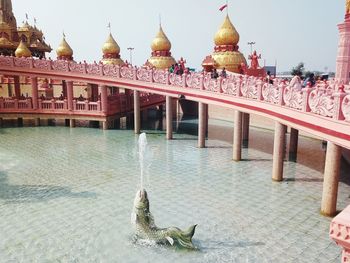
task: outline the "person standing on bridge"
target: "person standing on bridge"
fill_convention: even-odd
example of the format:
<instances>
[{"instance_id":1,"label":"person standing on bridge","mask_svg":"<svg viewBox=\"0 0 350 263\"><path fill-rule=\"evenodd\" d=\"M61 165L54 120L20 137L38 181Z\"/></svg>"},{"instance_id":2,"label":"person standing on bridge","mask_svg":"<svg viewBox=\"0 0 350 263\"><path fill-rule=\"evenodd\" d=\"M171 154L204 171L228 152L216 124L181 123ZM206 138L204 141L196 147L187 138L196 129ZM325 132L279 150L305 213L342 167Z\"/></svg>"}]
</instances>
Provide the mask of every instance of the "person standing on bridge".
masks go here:
<instances>
[{"instance_id":1,"label":"person standing on bridge","mask_svg":"<svg viewBox=\"0 0 350 263\"><path fill-rule=\"evenodd\" d=\"M301 71L297 71L295 75L290 82L289 86L294 87L296 89L301 90L302 86L301 83L302 79L301 81L302 72Z\"/></svg>"}]
</instances>

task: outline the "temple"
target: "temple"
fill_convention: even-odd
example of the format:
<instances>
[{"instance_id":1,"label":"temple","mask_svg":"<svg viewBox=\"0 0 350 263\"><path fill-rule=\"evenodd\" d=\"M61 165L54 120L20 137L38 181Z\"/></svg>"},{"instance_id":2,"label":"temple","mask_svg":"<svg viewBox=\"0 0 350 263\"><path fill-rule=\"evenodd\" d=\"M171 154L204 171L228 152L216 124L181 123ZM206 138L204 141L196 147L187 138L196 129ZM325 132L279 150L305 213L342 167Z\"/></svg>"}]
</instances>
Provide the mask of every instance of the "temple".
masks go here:
<instances>
[{"instance_id":1,"label":"temple","mask_svg":"<svg viewBox=\"0 0 350 263\"><path fill-rule=\"evenodd\" d=\"M31 26L28 21L24 22L22 26L17 27L17 22L12 10L12 5L11 0L1 0L0 3L0 53L6 55L14 55L15 51L22 41L21 46L26 45L30 51L33 56L41 58L44 57L46 52L51 52L52 48L47 44L45 43L44 38L42 31L38 29L35 25Z\"/></svg>"},{"instance_id":2,"label":"temple","mask_svg":"<svg viewBox=\"0 0 350 263\"><path fill-rule=\"evenodd\" d=\"M238 45L240 36L230 20L229 16L227 15L223 23L215 35L214 40L215 46L213 54L205 58L202 63L203 68L207 71L211 71L212 68L221 69L225 68L228 72L229 71L237 73L241 73L241 69L242 65L246 65L247 63L245 58L241 52L239 52L239 47Z\"/></svg>"}]
</instances>

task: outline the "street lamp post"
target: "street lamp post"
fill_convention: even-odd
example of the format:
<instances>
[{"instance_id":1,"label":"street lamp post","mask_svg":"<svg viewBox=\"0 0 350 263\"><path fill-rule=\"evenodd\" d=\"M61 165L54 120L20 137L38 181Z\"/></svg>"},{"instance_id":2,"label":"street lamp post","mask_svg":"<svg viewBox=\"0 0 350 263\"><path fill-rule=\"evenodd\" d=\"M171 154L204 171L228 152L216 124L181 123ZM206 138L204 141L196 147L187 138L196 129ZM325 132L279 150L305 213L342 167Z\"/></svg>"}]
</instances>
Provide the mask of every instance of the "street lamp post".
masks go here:
<instances>
[{"instance_id":1,"label":"street lamp post","mask_svg":"<svg viewBox=\"0 0 350 263\"><path fill-rule=\"evenodd\" d=\"M253 51L252 53L253 47L253 45L257 43L255 42L249 42L246 44L250 45L251 53L252 55Z\"/></svg>"},{"instance_id":2,"label":"street lamp post","mask_svg":"<svg viewBox=\"0 0 350 263\"><path fill-rule=\"evenodd\" d=\"M129 50L130 54L130 63L132 66L132 51L135 49L132 47L128 47L127 50Z\"/></svg>"}]
</instances>

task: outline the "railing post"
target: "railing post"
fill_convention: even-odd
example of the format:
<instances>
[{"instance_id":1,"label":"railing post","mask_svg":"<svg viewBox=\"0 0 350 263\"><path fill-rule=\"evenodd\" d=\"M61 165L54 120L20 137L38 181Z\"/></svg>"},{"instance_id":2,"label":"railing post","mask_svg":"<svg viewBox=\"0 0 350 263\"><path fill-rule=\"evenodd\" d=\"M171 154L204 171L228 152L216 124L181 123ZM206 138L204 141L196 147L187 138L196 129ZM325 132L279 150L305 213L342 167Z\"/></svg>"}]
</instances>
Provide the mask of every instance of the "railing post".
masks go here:
<instances>
[{"instance_id":1,"label":"railing post","mask_svg":"<svg viewBox=\"0 0 350 263\"><path fill-rule=\"evenodd\" d=\"M40 109L41 111L42 107L42 99L38 99L38 109Z\"/></svg>"},{"instance_id":2,"label":"railing post","mask_svg":"<svg viewBox=\"0 0 350 263\"><path fill-rule=\"evenodd\" d=\"M26 101L26 109L32 109L33 108L32 105L33 107L32 103L32 99L31 98L27 98Z\"/></svg>"},{"instance_id":3,"label":"railing post","mask_svg":"<svg viewBox=\"0 0 350 263\"><path fill-rule=\"evenodd\" d=\"M344 98L347 94L344 92L343 87L341 88L339 88L338 92L337 92L333 94L334 100L334 106L333 119L338 120L344 120L345 118L342 111L342 103Z\"/></svg>"},{"instance_id":4,"label":"railing post","mask_svg":"<svg viewBox=\"0 0 350 263\"><path fill-rule=\"evenodd\" d=\"M312 90L312 88L308 87L304 87L306 88L302 89L303 95L303 99L302 110L305 112L309 112L311 111L308 100L309 100L309 96Z\"/></svg>"},{"instance_id":5,"label":"railing post","mask_svg":"<svg viewBox=\"0 0 350 263\"><path fill-rule=\"evenodd\" d=\"M284 105L284 101L283 97L284 91L286 87L284 84L282 84L278 87L279 91L279 98L278 105L282 106Z\"/></svg>"},{"instance_id":6,"label":"railing post","mask_svg":"<svg viewBox=\"0 0 350 263\"><path fill-rule=\"evenodd\" d=\"M4 99L2 98L0 98L0 108L3 109L4 107Z\"/></svg>"},{"instance_id":7,"label":"railing post","mask_svg":"<svg viewBox=\"0 0 350 263\"><path fill-rule=\"evenodd\" d=\"M65 99L63 100L64 104L63 109L66 110L68 109L68 104L67 99Z\"/></svg>"},{"instance_id":8,"label":"railing post","mask_svg":"<svg viewBox=\"0 0 350 263\"><path fill-rule=\"evenodd\" d=\"M183 83L182 87L185 88L186 88L186 77L187 73L183 73L182 76L182 80L183 82L182 85Z\"/></svg>"},{"instance_id":9,"label":"railing post","mask_svg":"<svg viewBox=\"0 0 350 263\"><path fill-rule=\"evenodd\" d=\"M85 111L89 111L89 102L90 101L86 100L83 102L85 103L84 106Z\"/></svg>"},{"instance_id":10,"label":"railing post","mask_svg":"<svg viewBox=\"0 0 350 263\"><path fill-rule=\"evenodd\" d=\"M14 101L15 110L16 109L18 109L18 101L17 97Z\"/></svg>"},{"instance_id":11,"label":"railing post","mask_svg":"<svg viewBox=\"0 0 350 263\"><path fill-rule=\"evenodd\" d=\"M55 110L55 100L53 99L51 99L51 109Z\"/></svg>"}]
</instances>

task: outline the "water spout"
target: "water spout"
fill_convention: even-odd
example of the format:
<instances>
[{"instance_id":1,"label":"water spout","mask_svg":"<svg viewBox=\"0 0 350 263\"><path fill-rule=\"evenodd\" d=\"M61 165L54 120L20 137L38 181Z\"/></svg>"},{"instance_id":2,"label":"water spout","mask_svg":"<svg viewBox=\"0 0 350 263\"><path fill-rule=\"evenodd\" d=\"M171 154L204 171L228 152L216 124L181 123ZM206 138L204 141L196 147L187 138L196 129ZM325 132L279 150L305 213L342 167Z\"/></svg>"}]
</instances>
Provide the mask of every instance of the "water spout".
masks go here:
<instances>
[{"instance_id":1,"label":"water spout","mask_svg":"<svg viewBox=\"0 0 350 263\"><path fill-rule=\"evenodd\" d=\"M145 155L147 143L147 140L146 133L141 133L138 140L139 154L140 172L140 188L141 190L144 189L144 171L145 165L144 163L145 159Z\"/></svg>"}]
</instances>

